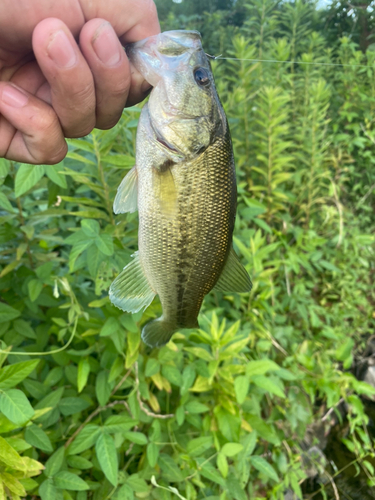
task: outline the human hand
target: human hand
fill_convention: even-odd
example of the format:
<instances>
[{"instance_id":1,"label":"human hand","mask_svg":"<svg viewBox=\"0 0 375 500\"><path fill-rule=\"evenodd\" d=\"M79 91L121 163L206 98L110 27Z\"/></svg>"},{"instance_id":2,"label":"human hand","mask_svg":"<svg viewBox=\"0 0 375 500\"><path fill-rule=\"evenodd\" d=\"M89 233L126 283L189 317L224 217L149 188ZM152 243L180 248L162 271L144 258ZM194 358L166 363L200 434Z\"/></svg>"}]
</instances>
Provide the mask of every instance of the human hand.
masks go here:
<instances>
[{"instance_id":1,"label":"human hand","mask_svg":"<svg viewBox=\"0 0 375 500\"><path fill-rule=\"evenodd\" d=\"M48 0L1 0L0 5L0 157L32 164L53 164L63 160L67 151L66 137L81 137L90 133L93 128L108 129L116 124L125 105L131 105L141 101L147 94L149 85L130 64L122 45L139 40L160 32L156 9L153 0L61 0L55 3Z\"/></svg>"}]
</instances>

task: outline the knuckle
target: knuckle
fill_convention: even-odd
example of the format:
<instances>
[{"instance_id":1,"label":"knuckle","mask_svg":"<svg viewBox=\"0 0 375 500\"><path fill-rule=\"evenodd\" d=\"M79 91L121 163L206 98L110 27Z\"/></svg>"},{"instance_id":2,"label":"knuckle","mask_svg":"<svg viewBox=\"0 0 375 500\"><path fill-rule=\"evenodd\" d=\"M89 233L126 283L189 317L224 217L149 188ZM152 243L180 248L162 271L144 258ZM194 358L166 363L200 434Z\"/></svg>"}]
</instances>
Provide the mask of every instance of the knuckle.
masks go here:
<instances>
[{"instance_id":1,"label":"knuckle","mask_svg":"<svg viewBox=\"0 0 375 500\"><path fill-rule=\"evenodd\" d=\"M98 107L102 108L102 107L106 108L108 103L111 102L111 107L124 108L128 94L130 85L130 80L126 79L122 79L116 82L112 82L110 88L106 89L107 90L102 89L98 90L97 95L96 103Z\"/></svg>"},{"instance_id":2,"label":"knuckle","mask_svg":"<svg viewBox=\"0 0 375 500\"><path fill-rule=\"evenodd\" d=\"M31 127L29 128L39 133L37 134L47 135L56 128L57 124L57 118L55 113L51 107L45 107L42 112L38 107L33 107L30 114L29 118Z\"/></svg>"},{"instance_id":3,"label":"knuckle","mask_svg":"<svg viewBox=\"0 0 375 500\"><path fill-rule=\"evenodd\" d=\"M95 126L95 107L96 103L93 83L88 83L90 84L73 86L69 91L69 94L64 96L60 95L55 97L53 101L64 132L64 136L73 138L78 137L82 137L89 134Z\"/></svg>"},{"instance_id":4,"label":"knuckle","mask_svg":"<svg viewBox=\"0 0 375 500\"><path fill-rule=\"evenodd\" d=\"M67 106L72 104L78 105L79 109L84 110L86 114L91 111L95 108L95 94L93 82L91 81L90 83L83 85L74 85L69 89Z\"/></svg>"}]
</instances>

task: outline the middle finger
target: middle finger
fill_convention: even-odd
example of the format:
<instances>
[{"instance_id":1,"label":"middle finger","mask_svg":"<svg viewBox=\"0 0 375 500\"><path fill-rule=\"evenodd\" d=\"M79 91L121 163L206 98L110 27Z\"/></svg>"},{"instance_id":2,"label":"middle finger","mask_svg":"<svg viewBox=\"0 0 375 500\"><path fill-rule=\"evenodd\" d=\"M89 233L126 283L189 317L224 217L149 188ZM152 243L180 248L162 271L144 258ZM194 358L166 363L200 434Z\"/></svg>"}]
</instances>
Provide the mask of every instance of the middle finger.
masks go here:
<instances>
[{"instance_id":1,"label":"middle finger","mask_svg":"<svg viewBox=\"0 0 375 500\"><path fill-rule=\"evenodd\" d=\"M35 28L33 34L33 50L38 63L51 88L51 103L60 121L65 137L82 137L91 132L95 125L95 110L96 104L94 83L91 71L80 50L71 32L63 22L57 19L51 18L41 21Z\"/></svg>"}]
</instances>

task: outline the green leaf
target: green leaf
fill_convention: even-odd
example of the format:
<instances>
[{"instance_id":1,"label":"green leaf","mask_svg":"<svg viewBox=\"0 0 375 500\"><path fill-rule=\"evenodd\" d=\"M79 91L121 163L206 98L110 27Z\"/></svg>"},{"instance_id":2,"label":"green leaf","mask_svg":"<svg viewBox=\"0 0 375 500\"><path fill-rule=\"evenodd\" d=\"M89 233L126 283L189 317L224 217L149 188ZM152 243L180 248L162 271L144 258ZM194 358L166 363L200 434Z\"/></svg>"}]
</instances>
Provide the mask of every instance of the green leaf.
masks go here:
<instances>
[{"instance_id":1,"label":"green leaf","mask_svg":"<svg viewBox=\"0 0 375 500\"><path fill-rule=\"evenodd\" d=\"M133 491L128 484L123 484L119 489L116 494L116 500L133 500L135 499Z\"/></svg>"},{"instance_id":2,"label":"green leaf","mask_svg":"<svg viewBox=\"0 0 375 500\"><path fill-rule=\"evenodd\" d=\"M137 493L141 493L149 491L149 488L147 484L144 479L139 478L138 474L133 474L127 478L125 484L129 486L133 491Z\"/></svg>"},{"instance_id":3,"label":"green leaf","mask_svg":"<svg viewBox=\"0 0 375 500\"><path fill-rule=\"evenodd\" d=\"M98 439L96 445L96 455L99 462L101 468L108 481L115 486L117 486L118 480L118 460L117 453L114 441L110 435L106 434L101 434Z\"/></svg>"},{"instance_id":4,"label":"green leaf","mask_svg":"<svg viewBox=\"0 0 375 500\"><path fill-rule=\"evenodd\" d=\"M264 475L277 482L279 481L279 478L276 472L272 466L267 462L267 460L262 457L258 456L253 456L251 457L250 458L250 462L254 468L255 468Z\"/></svg>"},{"instance_id":5,"label":"green leaf","mask_svg":"<svg viewBox=\"0 0 375 500\"><path fill-rule=\"evenodd\" d=\"M40 359L35 359L29 361L21 362L6 366L0 369L0 389L4 390L9 389L15 386L25 379L27 376L33 372L39 363Z\"/></svg>"},{"instance_id":6,"label":"green leaf","mask_svg":"<svg viewBox=\"0 0 375 500\"><path fill-rule=\"evenodd\" d=\"M25 440L33 446L46 452L52 452L53 448L50 440L48 436L41 428L36 425L32 425L27 427L25 431Z\"/></svg>"},{"instance_id":7,"label":"green leaf","mask_svg":"<svg viewBox=\"0 0 375 500\"><path fill-rule=\"evenodd\" d=\"M31 419L34 415L34 411L30 404L28 400L22 391L15 389L11 389L0 394L0 411L12 422L18 425L22 425Z\"/></svg>"},{"instance_id":8,"label":"green leaf","mask_svg":"<svg viewBox=\"0 0 375 500\"><path fill-rule=\"evenodd\" d=\"M36 481L30 478L24 478L19 480L22 485L25 489L27 491L35 490L40 485Z\"/></svg>"},{"instance_id":9,"label":"green leaf","mask_svg":"<svg viewBox=\"0 0 375 500\"><path fill-rule=\"evenodd\" d=\"M59 471L54 477L54 483L58 489L62 489L76 491L84 491L89 489L88 484L77 475L67 471Z\"/></svg>"},{"instance_id":10,"label":"green leaf","mask_svg":"<svg viewBox=\"0 0 375 500\"><path fill-rule=\"evenodd\" d=\"M102 371L97 375L96 382L96 396L100 405L101 406L105 406L107 403L109 399L111 392L111 387L109 383L108 382L108 376L107 372L103 371Z\"/></svg>"},{"instance_id":11,"label":"green leaf","mask_svg":"<svg viewBox=\"0 0 375 500\"><path fill-rule=\"evenodd\" d=\"M88 248L91 249L93 244L93 241L89 239L74 244L70 252L69 257L69 268L71 272L74 270L75 264L79 255L83 252ZM89 260L88 263L89 265Z\"/></svg>"},{"instance_id":12,"label":"green leaf","mask_svg":"<svg viewBox=\"0 0 375 500\"><path fill-rule=\"evenodd\" d=\"M245 400L247 396L249 389L249 377L247 376L238 376L235 380L234 385L235 393L238 404L242 404Z\"/></svg>"},{"instance_id":13,"label":"green leaf","mask_svg":"<svg viewBox=\"0 0 375 500\"><path fill-rule=\"evenodd\" d=\"M88 269L90 274L92 278L95 278L98 271L100 265L105 259L106 258L104 254L98 249L96 245L91 245L87 252L87 257Z\"/></svg>"},{"instance_id":14,"label":"green leaf","mask_svg":"<svg viewBox=\"0 0 375 500\"><path fill-rule=\"evenodd\" d=\"M336 355L337 359L341 361L345 361L350 355L352 351L355 344L354 340L353 339L349 337L344 342L336 351Z\"/></svg>"},{"instance_id":15,"label":"green leaf","mask_svg":"<svg viewBox=\"0 0 375 500\"><path fill-rule=\"evenodd\" d=\"M18 319L13 321L13 327L16 331L16 332L25 337L28 338L36 340L38 338L37 337L34 331L31 327L29 323L21 319Z\"/></svg>"},{"instance_id":16,"label":"green leaf","mask_svg":"<svg viewBox=\"0 0 375 500\"><path fill-rule=\"evenodd\" d=\"M52 479L46 479L39 487L39 494L41 498L41 500L62 500L62 496L58 491L55 486Z\"/></svg>"},{"instance_id":17,"label":"green leaf","mask_svg":"<svg viewBox=\"0 0 375 500\"><path fill-rule=\"evenodd\" d=\"M33 302L39 297L39 296L43 288L43 282L38 279L33 279L28 283L28 287L29 297L32 303Z\"/></svg>"},{"instance_id":18,"label":"green leaf","mask_svg":"<svg viewBox=\"0 0 375 500\"><path fill-rule=\"evenodd\" d=\"M102 428L103 432L114 433L121 433L126 432L137 425L138 421L131 418L131 417L123 415L111 415L106 421Z\"/></svg>"},{"instance_id":19,"label":"green leaf","mask_svg":"<svg viewBox=\"0 0 375 500\"><path fill-rule=\"evenodd\" d=\"M17 498L16 495L22 496L26 496L26 491L22 485L14 475L3 471L0 475L1 481L4 485L12 494L12 498L15 499Z\"/></svg>"},{"instance_id":20,"label":"green leaf","mask_svg":"<svg viewBox=\"0 0 375 500\"><path fill-rule=\"evenodd\" d=\"M257 360L248 362L246 366L246 373L248 376L259 375L263 375L270 371L275 371L280 369L280 368L277 364L270 360L266 359L261 359L263 360Z\"/></svg>"},{"instance_id":21,"label":"green leaf","mask_svg":"<svg viewBox=\"0 0 375 500\"><path fill-rule=\"evenodd\" d=\"M5 439L0 436L0 461L7 465L6 466L16 470L25 470L25 465L22 459L18 453L14 449Z\"/></svg>"},{"instance_id":22,"label":"green leaf","mask_svg":"<svg viewBox=\"0 0 375 500\"><path fill-rule=\"evenodd\" d=\"M270 393L274 394L279 397L284 398L286 397L284 391L272 380L268 377L261 375L257 375L252 378L252 382L259 387Z\"/></svg>"},{"instance_id":23,"label":"green leaf","mask_svg":"<svg viewBox=\"0 0 375 500\"><path fill-rule=\"evenodd\" d=\"M121 328L119 321L114 317L112 316L107 319L104 324L100 331L100 336L102 337L109 336L114 333Z\"/></svg>"},{"instance_id":24,"label":"green leaf","mask_svg":"<svg viewBox=\"0 0 375 500\"><path fill-rule=\"evenodd\" d=\"M228 462L225 456L221 453L219 453L217 457L217 465L223 477L226 478L228 474L229 467L228 466Z\"/></svg>"},{"instance_id":25,"label":"green leaf","mask_svg":"<svg viewBox=\"0 0 375 500\"><path fill-rule=\"evenodd\" d=\"M90 403L81 398L77 397L68 397L60 400L60 401L58 406L61 412L64 416L68 416L82 411L86 409L90 406Z\"/></svg>"},{"instance_id":26,"label":"green leaf","mask_svg":"<svg viewBox=\"0 0 375 500\"><path fill-rule=\"evenodd\" d=\"M63 394L65 389L64 387L60 387L46 396L40 401L35 405L35 409L37 410L45 408L49 408L54 409L58 404ZM38 418L37 421L41 421L40 422L44 421L49 418L49 414L47 413Z\"/></svg>"},{"instance_id":27,"label":"green leaf","mask_svg":"<svg viewBox=\"0 0 375 500\"><path fill-rule=\"evenodd\" d=\"M147 361L145 371L145 375L146 377L150 377L154 375L159 372L160 368L160 363L157 359L153 358L149 358Z\"/></svg>"},{"instance_id":28,"label":"green leaf","mask_svg":"<svg viewBox=\"0 0 375 500\"><path fill-rule=\"evenodd\" d=\"M64 189L66 189L67 185L66 176L59 172L64 170L63 162L60 163L55 165L49 165L45 166L45 172L46 174L52 182Z\"/></svg>"},{"instance_id":29,"label":"green leaf","mask_svg":"<svg viewBox=\"0 0 375 500\"><path fill-rule=\"evenodd\" d=\"M252 433L246 435L242 440L241 438L241 444L243 444L244 448L242 454L242 455L246 457L250 456L253 452L255 448L257 440L257 433L254 431L250 432Z\"/></svg>"},{"instance_id":30,"label":"green leaf","mask_svg":"<svg viewBox=\"0 0 375 500\"><path fill-rule=\"evenodd\" d=\"M172 482L179 482L184 480L184 476L180 469L177 465L174 459L170 456L166 454L160 454L159 458L158 463L161 467L162 473L166 480Z\"/></svg>"},{"instance_id":31,"label":"green leaf","mask_svg":"<svg viewBox=\"0 0 375 500\"><path fill-rule=\"evenodd\" d=\"M211 447L213 443L213 439L212 436L204 436L202 437L196 438L189 441L187 447L187 453L191 456L197 456L202 454Z\"/></svg>"},{"instance_id":32,"label":"green leaf","mask_svg":"<svg viewBox=\"0 0 375 500\"><path fill-rule=\"evenodd\" d=\"M200 347L185 347L184 350L193 354L193 355L206 361L212 361L213 359L212 355L205 349Z\"/></svg>"},{"instance_id":33,"label":"green leaf","mask_svg":"<svg viewBox=\"0 0 375 500\"><path fill-rule=\"evenodd\" d=\"M49 372L44 381L44 385L48 387L51 387L56 385L61 380L64 375L64 372L62 367L55 367Z\"/></svg>"},{"instance_id":34,"label":"green leaf","mask_svg":"<svg viewBox=\"0 0 375 500\"><path fill-rule=\"evenodd\" d=\"M239 453L243 450L243 445L238 443L225 443L221 450L221 453L227 457L232 457Z\"/></svg>"},{"instance_id":35,"label":"green leaf","mask_svg":"<svg viewBox=\"0 0 375 500\"><path fill-rule=\"evenodd\" d=\"M124 433L125 438L132 442L136 444L142 445L146 445L148 441L146 435L140 432L135 432L129 431Z\"/></svg>"},{"instance_id":36,"label":"green leaf","mask_svg":"<svg viewBox=\"0 0 375 500\"><path fill-rule=\"evenodd\" d=\"M0 302L0 325L6 322L6 321L10 321L20 316L21 312L16 309L15 309L8 305L2 302Z\"/></svg>"},{"instance_id":37,"label":"green leaf","mask_svg":"<svg viewBox=\"0 0 375 500\"><path fill-rule=\"evenodd\" d=\"M90 364L88 358L85 357L80 359L78 366L77 377L77 382L78 392L80 393L86 385L89 376L90 370Z\"/></svg>"},{"instance_id":38,"label":"green leaf","mask_svg":"<svg viewBox=\"0 0 375 500\"><path fill-rule=\"evenodd\" d=\"M107 234L103 233L95 239L95 243L100 252L107 256L109 256L113 255L114 251L113 241L111 236Z\"/></svg>"},{"instance_id":39,"label":"green leaf","mask_svg":"<svg viewBox=\"0 0 375 500\"><path fill-rule=\"evenodd\" d=\"M253 220L257 225L268 233L272 234L272 230L268 224L262 219L255 217Z\"/></svg>"},{"instance_id":40,"label":"green leaf","mask_svg":"<svg viewBox=\"0 0 375 500\"><path fill-rule=\"evenodd\" d=\"M5 158L0 158L0 180L2 180L8 175L10 168L10 162L4 159Z\"/></svg>"},{"instance_id":41,"label":"green leaf","mask_svg":"<svg viewBox=\"0 0 375 500\"><path fill-rule=\"evenodd\" d=\"M224 480L214 467L210 462L205 462L201 467L200 471L201 475L214 482L220 485L220 486L224 486L225 483Z\"/></svg>"},{"instance_id":42,"label":"green leaf","mask_svg":"<svg viewBox=\"0 0 375 500\"><path fill-rule=\"evenodd\" d=\"M61 468L63 464L64 460L64 456L65 450L64 446L60 448L54 453L50 457L45 464L45 469L44 473L47 477L51 477L55 475Z\"/></svg>"},{"instance_id":43,"label":"green leaf","mask_svg":"<svg viewBox=\"0 0 375 500\"><path fill-rule=\"evenodd\" d=\"M86 450L92 447L97 441L98 437L101 433L101 431L98 425L88 424L83 429L74 440L72 444L68 447L68 454L73 455L81 453Z\"/></svg>"},{"instance_id":44,"label":"green leaf","mask_svg":"<svg viewBox=\"0 0 375 500\"><path fill-rule=\"evenodd\" d=\"M30 189L35 186L44 174L45 173L45 169L43 165L36 165L22 164L19 168L16 174L15 181L15 196L19 197Z\"/></svg>"},{"instance_id":45,"label":"green leaf","mask_svg":"<svg viewBox=\"0 0 375 500\"><path fill-rule=\"evenodd\" d=\"M248 415L247 420L251 427L258 433L260 437L273 444L278 445L280 441L275 431L270 424L268 424L260 417L256 415Z\"/></svg>"},{"instance_id":46,"label":"green leaf","mask_svg":"<svg viewBox=\"0 0 375 500\"><path fill-rule=\"evenodd\" d=\"M167 365L162 365L162 373L163 375L170 383L179 387L182 385L182 376L180 372L175 366Z\"/></svg>"},{"instance_id":47,"label":"green leaf","mask_svg":"<svg viewBox=\"0 0 375 500\"><path fill-rule=\"evenodd\" d=\"M12 213L16 210L15 209L11 204L8 199L5 195L4 193L0 192L0 207L11 213Z\"/></svg>"},{"instance_id":48,"label":"green leaf","mask_svg":"<svg viewBox=\"0 0 375 500\"><path fill-rule=\"evenodd\" d=\"M100 231L100 226L98 222L98 221L91 219L83 219L82 221L81 219L81 224L82 230L86 237L91 238L95 238L99 235Z\"/></svg>"},{"instance_id":49,"label":"green leaf","mask_svg":"<svg viewBox=\"0 0 375 500\"><path fill-rule=\"evenodd\" d=\"M193 384L195 379L196 373L194 368L190 365L189 365L184 368L182 375L182 384L180 388L181 394L182 395L186 394L189 390Z\"/></svg>"},{"instance_id":50,"label":"green leaf","mask_svg":"<svg viewBox=\"0 0 375 500\"><path fill-rule=\"evenodd\" d=\"M210 409L207 405L203 404L196 400L192 400L187 403L185 407L188 412L194 414L198 414L206 412L210 410Z\"/></svg>"},{"instance_id":51,"label":"green leaf","mask_svg":"<svg viewBox=\"0 0 375 500\"><path fill-rule=\"evenodd\" d=\"M91 469L93 465L90 461L83 457L75 455L72 455L67 457L67 461L68 465L69 466L76 469L80 469L84 470Z\"/></svg>"},{"instance_id":52,"label":"green leaf","mask_svg":"<svg viewBox=\"0 0 375 500\"><path fill-rule=\"evenodd\" d=\"M122 154L113 154L102 157L102 162L124 168L125 167L133 166L135 164L135 160L134 157L128 155Z\"/></svg>"},{"instance_id":53,"label":"green leaf","mask_svg":"<svg viewBox=\"0 0 375 500\"><path fill-rule=\"evenodd\" d=\"M147 459L151 467L155 467L156 464L158 459L159 453L159 446L152 442L147 445L147 449L146 451L147 455Z\"/></svg>"}]
</instances>

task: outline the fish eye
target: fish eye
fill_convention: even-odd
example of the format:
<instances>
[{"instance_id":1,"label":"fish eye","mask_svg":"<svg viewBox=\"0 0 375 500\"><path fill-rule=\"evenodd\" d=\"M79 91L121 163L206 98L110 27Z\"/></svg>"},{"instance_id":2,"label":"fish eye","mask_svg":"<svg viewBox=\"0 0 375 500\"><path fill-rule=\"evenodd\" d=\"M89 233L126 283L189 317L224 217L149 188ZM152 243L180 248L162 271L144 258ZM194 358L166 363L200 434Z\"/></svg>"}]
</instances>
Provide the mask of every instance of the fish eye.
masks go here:
<instances>
[{"instance_id":1,"label":"fish eye","mask_svg":"<svg viewBox=\"0 0 375 500\"><path fill-rule=\"evenodd\" d=\"M195 80L199 86L206 86L210 84L210 81L208 71L204 68L200 67L196 69L195 68L194 75Z\"/></svg>"}]
</instances>

